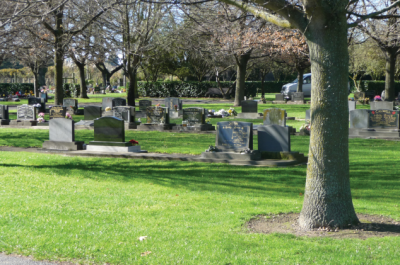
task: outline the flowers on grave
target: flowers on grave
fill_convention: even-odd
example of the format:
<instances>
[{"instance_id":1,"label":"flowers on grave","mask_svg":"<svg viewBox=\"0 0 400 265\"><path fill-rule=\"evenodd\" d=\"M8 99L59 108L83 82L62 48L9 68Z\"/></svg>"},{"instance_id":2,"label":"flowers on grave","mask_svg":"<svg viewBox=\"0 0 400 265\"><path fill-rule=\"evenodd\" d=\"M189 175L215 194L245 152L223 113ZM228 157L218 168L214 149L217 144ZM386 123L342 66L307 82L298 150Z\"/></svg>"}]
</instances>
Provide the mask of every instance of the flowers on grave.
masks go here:
<instances>
[{"instance_id":1,"label":"flowers on grave","mask_svg":"<svg viewBox=\"0 0 400 265\"><path fill-rule=\"evenodd\" d=\"M237 116L237 113L235 109L231 107L228 112L232 115L235 116Z\"/></svg>"},{"instance_id":2,"label":"flowers on grave","mask_svg":"<svg viewBox=\"0 0 400 265\"><path fill-rule=\"evenodd\" d=\"M310 135L310 131L311 127L310 123L307 123L303 124L300 128L300 135Z\"/></svg>"},{"instance_id":3,"label":"flowers on grave","mask_svg":"<svg viewBox=\"0 0 400 265\"><path fill-rule=\"evenodd\" d=\"M210 124L211 120L212 119L208 118L204 120L206 121L205 122L208 124Z\"/></svg>"},{"instance_id":4,"label":"flowers on grave","mask_svg":"<svg viewBox=\"0 0 400 265\"><path fill-rule=\"evenodd\" d=\"M107 112L111 111L111 107L106 107L105 110Z\"/></svg>"},{"instance_id":5,"label":"flowers on grave","mask_svg":"<svg viewBox=\"0 0 400 265\"><path fill-rule=\"evenodd\" d=\"M134 145L139 144L139 142L133 139L132 138L129 142L133 144Z\"/></svg>"},{"instance_id":6,"label":"flowers on grave","mask_svg":"<svg viewBox=\"0 0 400 265\"><path fill-rule=\"evenodd\" d=\"M226 117L224 116L229 116L229 114L226 110L222 109L219 110L215 112L214 111L214 115L219 116Z\"/></svg>"},{"instance_id":7,"label":"flowers on grave","mask_svg":"<svg viewBox=\"0 0 400 265\"><path fill-rule=\"evenodd\" d=\"M392 115L395 115L396 113L396 111L394 111L393 110Z\"/></svg>"},{"instance_id":8,"label":"flowers on grave","mask_svg":"<svg viewBox=\"0 0 400 265\"><path fill-rule=\"evenodd\" d=\"M44 115L46 115L42 112L40 112L39 114L38 112L38 117L37 121L40 123L41 123L45 122Z\"/></svg>"},{"instance_id":9,"label":"flowers on grave","mask_svg":"<svg viewBox=\"0 0 400 265\"><path fill-rule=\"evenodd\" d=\"M32 106L39 108L41 107L41 104L39 103L35 104Z\"/></svg>"},{"instance_id":10,"label":"flowers on grave","mask_svg":"<svg viewBox=\"0 0 400 265\"><path fill-rule=\"evenodd\" d=\"M70 107L74 112L76 109L76 107L74 106L70 106Z\"/></svg>"},{"instance_id":11,"label":"flowers on grave","mask_svg":"<svg viewBox=\"0 0 400 265\"><path fill-rule=\"evenodd\" d=\"M65 118L68 119L72 119L72 115L71 114L67 112Z\"/></svg>"},{"instance_id":12,"label":"flowers on grave","mask_svg":"<svg viewBox=\"0 0 400 265\"><path fill-rule=\"evenodd\" d=\"M374 101L381 101L382 100L380 96L378 95L374 97Z\"/></svg>"},{"instance_id":13,"label":"flowers on grave","mask_svg":"<svg viewBox=\"0 0 400 265\"><path fill-rule=\"evenodd\" d=\"M371 111L372 114L375 114L375 111Z\"/></svg>"},{"instance_id":14,"label":"flowers on grave","mask_svg":"<svg viewBox=\"0 0 400 265\"><path fill-rule=\"evenodd\" d=\"M175 112L176 111L178 110L178 106L176 105L174 105Z\"/></svg>"},{"instance_id":15,"label":"flowers on grave","mask_svg":"<svg viewBox=\"0 0 400 265\"><path fill-rule=\"evenodd\" d=\"M161 106L159 102L157 105L156 103L156 107L160 107Z\"/></svg>"}]
</instances>

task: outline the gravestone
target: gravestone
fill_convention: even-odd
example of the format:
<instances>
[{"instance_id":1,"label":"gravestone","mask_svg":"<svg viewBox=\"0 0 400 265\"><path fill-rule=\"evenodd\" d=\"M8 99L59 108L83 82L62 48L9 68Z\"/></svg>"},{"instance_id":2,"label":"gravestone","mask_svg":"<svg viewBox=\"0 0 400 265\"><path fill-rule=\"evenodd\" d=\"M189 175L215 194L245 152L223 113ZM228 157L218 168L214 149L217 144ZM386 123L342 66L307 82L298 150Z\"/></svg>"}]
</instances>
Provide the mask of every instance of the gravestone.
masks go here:
<instances>
[{"instance_id":1,"label":"gravestone","mask_svg":"<svg viewBox=\"0 0 400 265\"><path fill-rule=\"evenodd\" d=\"M94 141L89 142L87 149L89 151L114 152L148 152L141 150L139 145L135 145L130 142L125 142L125 131L124 120L113 117L102 117L94 120Z\"/></svg>"},{"instance_id":2,"label":"gravestone","mask_svg":"<svg viewBox=\"0 0 400 265\"><path fill-rule=\"evenodd\" d=\"M284 95L282 94L275 94L275 101L286 101L284 99Z\"/></svg>"},{"instance_id":3,"label":"gravestone","mask_svg":"<svg viewBox=\"0 0 400 265\"><path fill-rule=\"evenodd\" d=\"M152 105L152 101L150 100L139 100L139 110L142 111L146 111L147 107L150 107Z\"/></svg>"},{"instance_id":4,"label":"gravestone","mask_svg":"<svg viewBox=\"0 0 400 265\"><path fill-rule=\"evenodd\" d=\"M248 149L253 150L253 124L248 122L243 122L227 121L225 122L218 122L217 124L216 141L215 145L218 150L225 151L239 151Z\"/></svg>"},{"instance_id":5,"label":"gravestone","mask_svg":"<svg viewBox=\"0 0 400 265\"><path fill-rule=\"evenodd\" d=\"M274 108L270 109L265 109L263 115L263 124L266 125L270 125L274 124L284 126L286 126L286 119L287 113L286 115L286 110L277 108Z\"/></svg>"},{"instance_id":6,"label":"gravestone","mask_svg":"<svg viewBox=\"0 0 400 265\"><path fill-rule=\"evenodd\" d=\"M101 117L102 115L102 108L98 106L85 106L84 109L84 120L93 120Z\"/></svg>"},{"instance_id":7,"label":"gravestone","mask_svg":"<svg viewBox=\"0 0 400 265\"><path fill-rule=\"evenodd\" d=\"M106 97L102 99L102 108L104 112L107 107L108 107L112 109L113 109L115 102L113 100L115 99L110 97Z\"/></svg>"},{"instance_id":8,"label":"gravestone","mask_svg":"<svg viewBox=\"0 0 400 265\"><path fill-rule=\"evenodd\" d=\"M118 106L113 109L113 116L120 119L124 120L127 123L135 122L135 111L134 107L126 106Z\"/></svg>"},{"instance_id":9,"label":"gravestone","mask_svg":"<svg viewBox=\"0 0 400 265\"><path fill-rule=\"evenodd\" d=\"M172 98L169 97L165 98L165 107L168 108L173 111L175 110L175 105L177 106L177 110L182 110L182 100L181 100L178 98L170 97Z\"/></svg>"},{"instance_id":10,"label":"gravestone","mask_svg":"<svg viewBox=\"0 0 400 265\"><path fill-rule=\"evenodd\" d=\"M394 102L388 101L372 101L374 102L370 102L370 110L378 110L382 109L387 110L393 110L394 108Z\"/></svg>"},{"instance_id":11,"label":"gravestone","mask_svg":"<svg viewBox=\"0 0 400 265\"><path fill-rule=\"evenodd\" d=\"M23 104L25 105L21 105L17 106L17 120L27 120L36 121L37 117L37 112L35 107L34 106Z\"/></svg>"},{"instance_id":12,"label":"gravestone","mask_svg":"<svg viewBox=\"0 0 400 265\"><path fill-rule=\"evenodd\" d=\"M126 99L122 98L116 98L112 99L112 101L113 108L115 107L122 106L126 106Z\"/></svg>"},{"instance_id":13,"label":"gravestone","mask_svg":"<svg viewBox=\"0 0 400 265\"><path fill-rule=\"evenodd\" d=\"M50 108L49 113L49 118L50 120L54 118L65 118L67 110L66 112L66 110L67 108L63 106L54 106Z\"/></svg>"},{"instance_id":14,"label":"gravestone","mask_svg":"<svg viewBox=\"0 0 400 265\"><path fill-rule=\"evenodd\" d=\"M257 101L249 100L243 100L245 101L241 101L242 109L242 113L257 113L258 109L257 107L258 105Z\"/></svg>"},{"instance_id":15,"label":"gravestone","mask_svg":"<svg viewBox=\"0 0 400 265\"><path fill-rule=\"evenodd\" d=\"M40 107L38 107L37 106L38 112L43 112L44 114L46 110L45 106L44 99L41 98L31 97L29 98L28 99L28 105L35 105L40 104Z\"/></svg>"},{"instance_id":16,"label":"gravestone","mask_svg":"<svg viewBox=\"0 0 400 265\"><path fill-rule=\"evenodd\" d=\"M54 118L49 121L49 141L45 141L43 144L43 149L58 150L66 150L70 151L83 150L83 146L84 142L82 141L75 141L74 128L74 121L70 119L60 118Z\"/></svg>"},{"instance_id":17,"label":"gravestone","mask_svg":"<svg viewBox=\"0 0 400 265\"><path fill-rule=\"evenodd\" d=\"M304 93L302 92L293 92L292 97L292 101L295 102L299 102L304 103Z\"/></svg>"},{"instance_id":18,"label":"gravestone","mask_svg":"<svg viewBox=\"0 0 400 265\"><path fill-rule=\"evenodd\" d=\"M44 93L40 92L40 98L45 101L43 102L46 103L48 102L48 97L47 93Z\"/></svg>"},{"instance_id":19,"label":"gravestone","mask_svg":"<svg viewBox=\"0 0 400 265\"><path fill-rule=\"evenodd\" d=\"M153 107L147 107L146 112L146 123L149 124L169 124L169 110L168 108L160 107L155 107L151 106Z\"/></svg>"},{"instance_id":20,"label":"gravestone","mask_svg":"<svg viewBox=\"0 0 400 265\"><path fill-rule=\"evenodd\" d=\"M355 128L359 129L368 128L369 110L363 109L357 109L349 112L350 118L350 128Z\"/></svg>"},{"instance_id":21,"label":"gravestone","mask_svg":"<svg viewBox=\"0 0 400 265\"><path fill-rule=\"evenodd\" d=\"M0 105L0 120L9 120L9 110L7 105Z\"/></svg>"},{"instance_id":22,"label":"gravestone","mask_svg":"<svg viewBox=\"0 0 400 265\"><path fill-rule=\"evenodd\" d=\"M309 109L307 110L306 111L305 119L307 122L307 120L311 121L311 110Z\"/></svg>"},{"instance_id":23,"label":"gravestone","mask_svg":"<svg viewBox=\"0 0 400 265\"><path fill-rule=\"evenodd\" d=\"M290 129L291 128L273 124L275 125L268 125L258 126L257 131L258 129L258 151L277 152L291 152L290 143Z\"/></svg>"},{"instance_id":24,"label":"gravestone","mask_svg":"<svg viewBox=\"0 0 400 265\"><path fill-rule=\"evenodd\" d=\"M78 100L74 99L66 98L67 99L63 99L63 106L67 108L67 112L69 112L71 114L76 114L78 109Z\"/></svg>"},{"instance_id":25,"label":"gravestone","mask_svg":"<svg viewBox=\"0 0 400 265\"><path fill-rule=\"evenodd\" d=\"M185 121L189 127L190 126L205 124L205 117L206 113L204 108L196 108L192 107L194 108L187 108L183 109L183 121Z\"/></svg>"},{"instance_id":26,"label":"gravestone","mask_svg":"<svg viewBox=\"0 0 400 265\"><path fill-rule=\"evenodd\" d=\"M348 105L349 111L355 110L356 108L356 101L348 101Z\"/></svg>"},{"instance_id":27,"label":"gravestone","mask_svg":"<svg viewBox=\"0 0 400 265\"><path fill-rule=\"evenodd\" d=\"M388 110L384 109L380 109L378 110L373 110L369 111L368 122L368 128L387 128L398 129L399 127L399 111Z\"/></svg>"}]
</instances>

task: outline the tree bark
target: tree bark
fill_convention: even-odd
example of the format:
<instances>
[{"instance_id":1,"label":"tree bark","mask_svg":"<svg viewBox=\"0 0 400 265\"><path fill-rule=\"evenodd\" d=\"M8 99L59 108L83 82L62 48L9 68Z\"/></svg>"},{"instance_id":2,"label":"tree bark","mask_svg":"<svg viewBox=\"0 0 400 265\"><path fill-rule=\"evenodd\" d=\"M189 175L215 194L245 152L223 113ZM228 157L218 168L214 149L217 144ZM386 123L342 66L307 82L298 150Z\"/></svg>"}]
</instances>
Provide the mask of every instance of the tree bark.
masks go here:
<instances>
[{"instance_id":1,"label":"tree bark","mask_svg":"<svg viewBox=\"0 0 400 265\"><path fill-rule=\"evenodd\" d=\"M333 11L331 6L326 2L321 6L316 7L305 34L310 51L312 79L311 115L311 134L304 201L298 224L305 230L328 225L342 227L359 222L354 210L351 194L349 175L348 134L349 130L347 94L348 59L347 36L347 25L345 8L338 8Z\"/></svg>"},{"instance_id":2,"label":"tree bark","mask_svg":"<svg viewBox=\"0 0 400 265\"><path fill-rule=\"evenodd\" d=\"M55 78L54 82L56 87L55 90L55 95L54 97L55 101L54 105L62 105L63 103L63 98L64 94L63 87L63 69L64 55L62 50L61 49L57 49L55 53L55 58L54 62L55 64L54 70L55 69Z\"/></svg>"},{"instance_id":3,"label":"tree bark","mask_svg":"<svg viewBox=\"0 0 400 265\"><path fill-rule=\"evenodd\" d=\"M394 80L395 74L396 65L397 53L397 49L394 51L386 51L385 54L386 61L385 74L385 96L384 100L387 101L393 101L395 98L395 84Z\"/></svg>"},{"instance_id":4,"label":"tree bark","mask_svg":"<svg viewBox=\"0 0 400 265\"><path fill-rule=\"evenodd\" d=\"M88 98L87 93L87 88L85 78L85 64L81 63L79 63L75 62L77 66L79 71L80 83L80 98Z\"/></svg>"},{"instance_id":5,"label":"tree bark","mask_svg":"<svg viewBox=\"0 0 400 265\"><path fill-rule=\"evenodd\" d=\"M237 70L236 90L235 97L234 106L241 106L241 101L244 100L245 81L246 75L247 64L250 59L251 52L249 52L244 54L236 56Z\"/></svg>"},{"instance_id":6,"label":"tree bark","mask_svg":"<svg viewBox=\"0 0 400 265\"><path fill-rule=\"evenodd\" d=\"M297 92L303 92L302 87L303 89L303 79L304 69L302 68L298 68L297 71L298 72L297 77L298 81Z\"/></svg>"}]
</instances>

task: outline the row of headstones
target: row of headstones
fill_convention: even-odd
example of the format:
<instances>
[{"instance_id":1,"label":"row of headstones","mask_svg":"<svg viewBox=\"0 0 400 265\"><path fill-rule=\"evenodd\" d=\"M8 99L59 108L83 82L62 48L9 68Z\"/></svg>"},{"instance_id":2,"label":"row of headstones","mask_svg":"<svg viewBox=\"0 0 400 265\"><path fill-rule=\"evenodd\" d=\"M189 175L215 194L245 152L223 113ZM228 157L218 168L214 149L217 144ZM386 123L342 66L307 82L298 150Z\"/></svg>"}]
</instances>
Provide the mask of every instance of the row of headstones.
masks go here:
<instances>
[{"instance_id":1,"label":"row of headstones","mask_svg":"<svg viewBox=\"0 0 400 265\"><path fill-rule=\"evenodd\" d=\"M304 93L302 92L293 92L292 95L291 100L294 102L303 102L304 104ZM275 101L285 101L284 95L282 94L275 94Z\"/></svg>"},{"instance_id":2,"label":"row of headstones","mask_svg":"<svg viewBox=\"0 0 400 265\"><path fill-rule=\"evenodd\" d=\"M215 145L218 150L223 152L230 151L240 151L248 149L253 150L253 123L245 122L226 121L217 123L216 141ZM271 125L263 125L257 127L258 135L258 151L277 152L291 152L290 143L290 131L289 127L273 124Z\"/></svg>"}]
</instances>

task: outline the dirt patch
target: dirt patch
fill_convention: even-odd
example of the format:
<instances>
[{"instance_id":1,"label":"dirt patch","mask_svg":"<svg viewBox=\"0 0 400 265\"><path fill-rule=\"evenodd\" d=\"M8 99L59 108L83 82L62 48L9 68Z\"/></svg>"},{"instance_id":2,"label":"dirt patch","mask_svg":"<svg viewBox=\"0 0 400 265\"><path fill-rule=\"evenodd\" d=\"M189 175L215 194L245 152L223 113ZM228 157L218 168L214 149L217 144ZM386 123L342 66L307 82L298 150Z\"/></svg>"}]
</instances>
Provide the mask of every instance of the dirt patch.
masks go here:
<instances>
[{"instance_id":1,"label":"dirt patch","mask_svg":"<svg viewBox=\"0 0 400 265\"><path fill-rule=\"evenodd\" d=\"M339 238L337 239L346 238L353 238L364 239L372 237L400 236L400 222L384 216L357 214L358 217L361 223L358 225L343 229L337 229L329 227L320 228L309 231L305 231L300 228L298 224L299 214L293 213L286 214L282 214L265 216L258 216L250 220L247 225L251 232L256 233L264 233L268 234L273 233L286 233L298 236L306 236L315 237L319 236L324 237Z\"/></svg>"}]
</instances>

